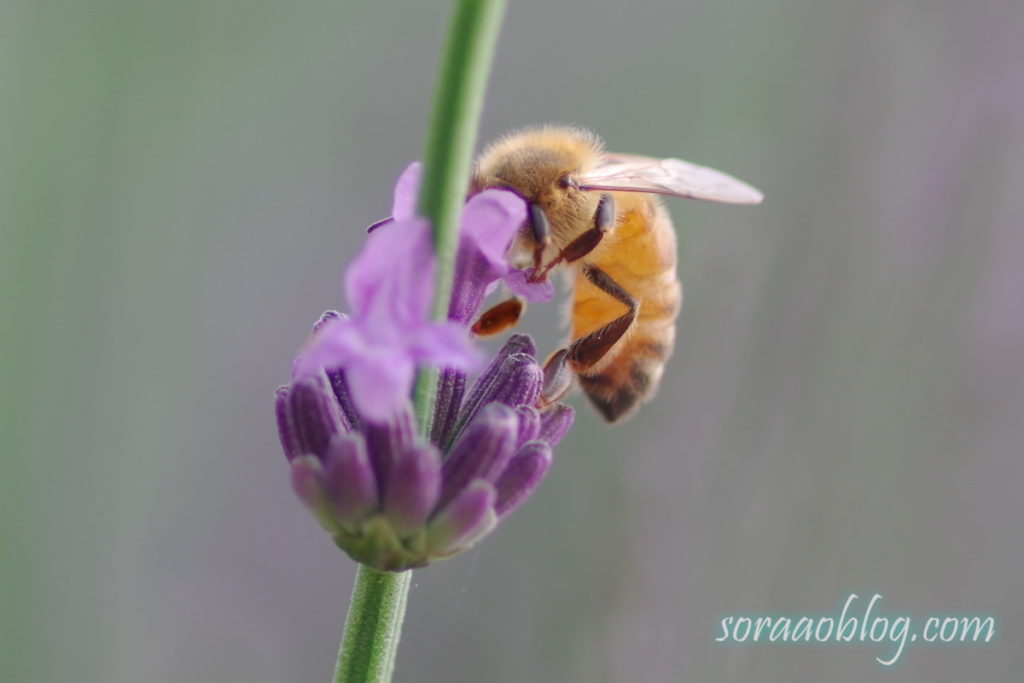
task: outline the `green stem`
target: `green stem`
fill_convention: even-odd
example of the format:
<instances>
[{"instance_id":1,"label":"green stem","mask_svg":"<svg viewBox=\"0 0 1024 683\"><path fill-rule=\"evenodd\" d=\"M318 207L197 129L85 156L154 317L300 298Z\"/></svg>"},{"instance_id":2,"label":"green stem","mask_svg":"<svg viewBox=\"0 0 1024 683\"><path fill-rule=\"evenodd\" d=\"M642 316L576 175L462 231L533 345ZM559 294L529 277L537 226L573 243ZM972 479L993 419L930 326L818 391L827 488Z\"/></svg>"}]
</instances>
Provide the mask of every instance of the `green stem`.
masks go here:
<instances>
[{"instance_id":1,"label":"green stem","mask_svg":"<svg viewBox=\"0 0 1024 683\"><path fill-rule=\"evenodd\" d=\"M450 27L439 78L437 83L425 155L424 170L419 199L419 213L431 222L437 259L437 269L432 314L434 320L446 319L453 280L460 215L469 183L473 155L486 88L506 0L458 0ZM428 433L433 415L437 383L437 371L424 369L417 378L414 400L420 433Z\"/></svg>"},{"instance_id":2,"label":"green stem","mask_svg":"<svg viewBox=\"0 0 1024 683\"><path fill-rule=\"evenodd\" d=\"M412 572L392 573L381 573L365 565L360 565L353 591L343 638L340 646L334 679L335 683L387 682L391 680Z\"/></svg>"},{"instance_id":3,"label":"green stem","mask_svg":"<svg viewBox=\"0 0 1024 683\"><path fill-rule=\"evenodd\" d=\"M445 320L451 292L458 239L459 216L469 182L471 163L485 90L506 0L457 0L448 35L439 78L437 83L425 157L423 177L419 200L419 213L431 222L437 259L437 274L432 311L434 320ZM381 573L361 564L355 582L334 678L335 683L386 683L392 676L412 571L397 573ZM436 394L436 372L421 372L416 384L415 405L421 434L428 435Z\"/></svg>"}]
</instances>

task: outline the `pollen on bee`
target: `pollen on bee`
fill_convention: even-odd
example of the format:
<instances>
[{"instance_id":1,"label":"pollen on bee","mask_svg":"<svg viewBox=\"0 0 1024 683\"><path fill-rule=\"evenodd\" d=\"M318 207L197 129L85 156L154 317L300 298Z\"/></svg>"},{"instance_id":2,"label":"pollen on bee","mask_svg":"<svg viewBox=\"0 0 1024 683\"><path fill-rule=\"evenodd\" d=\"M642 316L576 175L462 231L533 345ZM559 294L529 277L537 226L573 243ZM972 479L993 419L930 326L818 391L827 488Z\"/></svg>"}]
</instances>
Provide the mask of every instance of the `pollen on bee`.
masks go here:
<instances>
[{"instance_id":1,"label":"pollen on bee","mask_svg":"<svg viewBox=\"0 0 1024 683\"><path fill-rule=\"evenodd\" d=\"M516 296L499 303L482 313L470 329L475 336L491 336L507 330L516 325L525 309L525 302Z\"/></svg>"}]
</instances>

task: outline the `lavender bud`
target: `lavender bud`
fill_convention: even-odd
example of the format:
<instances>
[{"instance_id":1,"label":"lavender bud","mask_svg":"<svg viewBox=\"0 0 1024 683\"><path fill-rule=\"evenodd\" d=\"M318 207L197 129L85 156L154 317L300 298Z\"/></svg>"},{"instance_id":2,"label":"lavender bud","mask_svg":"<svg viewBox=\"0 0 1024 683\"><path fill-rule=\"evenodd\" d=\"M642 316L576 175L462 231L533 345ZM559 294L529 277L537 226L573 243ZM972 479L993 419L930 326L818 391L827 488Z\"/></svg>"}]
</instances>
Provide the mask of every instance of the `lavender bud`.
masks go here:
<instances>
[{"instance_id":1,"label":"lavender bud","mask_svg":"<svg viewBox=\"0 0 1024 683\"><path fill-rule=\"evenodd\" d=\"M335 436L330 443L326 460L324 479L327 492L339 521L350 528L355 528L370 513L376 508L378 503L377 482L363 439L359 434Z\"/></svg>"},{"instance_id":2,"label":"lavender bud","mask_svg":"<svg viewBox=\"0 0 1024 683\"><path fill-rule=\"evenodd\" d=\"M323 483L324 473L320 462L314 455L302 455L290 460L290 471L292 487L298 497L313 514L321 526L326 530L332 533L337 532L338 527L334 520L331 510L331 506Z\"/></svg>"},{"instance_id":3,"label":"lavender bud","mask_svg":"<svg viewBox=\"0 0 1024 683\"><path fill-rule=\"evenodd\" d=\"M420 445L405 449L393 463L384 503L384 511L391 521L394 532L400 536L410 535L419 529L426 521L438 500L441 478L440 454L433 445Z\"/></svg>"},{"instance_id":4,"label":"lavender bud","mask_svg":"<svg viewBox=\"0 0 1024 683\"><path fill-rule=\"evenodd\" d=\"M337 434L348 432L350 428L342 413L325 374L322 372L297 380L288 392L289 404L287 422L290 428L291 434L288 438L293 441L295 451L302 454L313 454L323 458L331 438Z\"/></svg>"},{"instance_id":5,"label":"lavender bud","mask_svg":"<svg viewBox=\"0 0 1024 683\"><path fill-rule=\"evenodd\" d=\"M500 403L495 403L486 406L463 432L442 466L442 487L439 505L443 506L449 503L474 479L494 480L503 471L514 452L518 426L518 418L513 410Z\"/></svg>"},{"instance_id":6,"label":"lavender bud","mask_svg":"<svg viewBox=\"0 0 1024 683\"><path fill-rule=\"evenodd\" d=\"M450 368L443 368L439 378L431 436L431 441L440 448L449 443L458 418L460 406L464 395L467 375L464 371Z\"/></svg>"},{"instance_id":7,"label":"lavender bud","mask_svg":"<svg viewBox=\"0 0 1024 683\"><path fill-rule=\"evenodd\" d=\"M527 442L536 439L540 433L541 421L541 417L539 413L533 406L527 405L516 406L515 411L519 419L519 427L516 442L516 449Z\"/></svg>"},{"instance_id":8,"label":"lavender bud","mask_svg":"<svg viewBox=\"0 0 1024 683\"><path fill-rule=\"evenodd\" d=\"M536 348L531 338L521 334L515 334L510 337L474 383L464 403L463 415L469 409L475 410L485 402L485 395L491 388L501 371L503 363L513 354L524 354L534 357L536 356ZM456 433L451 432L445 445L449 445ZM463 419L462 424L466 423Z\"/></svg>"},{"instance_id":9,"label":"lavender bud","mask_svg":"<svg viewBox=\"0 0 1024 683\"><path fill-rule=\"evenodd\" d=\"M508 466L496 482L497 498L495 508L499 517L504 517L511 512L526 499L541 482L549 467L552 459L551 447L543 441L533 441L524 445L509 462Z\"/></svg>"},{"instance_id":10,"label":"lavender bud","mask_svg":"<svg viewBox=\"0 0 1024 683\"><path fill-rule=\"evenodd\" d=\"M489 483L482 480L475 480L433 518L428 526L426 543L428 552L433 555L442 556L453 554L466 547L492 529L496 523L496 515L493 507L496 497L495 488Z\"/></svg>"},{"instance_id":11,"label":"lavender bud","mask_svg":"<svg viewBox=\"0 0 1024 683\"><path fill-rule=\"evenodd\" d=\"M552 448L558 444L573 424L575 412L572 407L562 404L556 404L540 415L540 424L539 439L549 444Z\"/></svg>"},{"instance_id":12,"label":"lavender bud","mask_svg":"<svg viewBox=\"0 0 1024 683\"><path fill-rule=\"evenodd\" d=\"M336 398L343 413L348 423L352 429L359 429L361 425L361 420L355 408L348 385L345 374L343 369L338 368L327 371L327 375Z\"/></svg>"},{"instance_id":13,"label":"lavender bud","mask_svg":"<svg viewBox=\"0 0 1024 683\"><path fill-rule=\"evenodd\" d=\"M291 416L289 395L291 386L286 385L278 388L275 393L275 413L280 441L287 460L290 461L300 454L294 426Z\"/></svg>"},{"instance_id":14,"label":"lavender bud","mask_svg":"<svg viewBox=\"0 0 1024 683\"><path fill-rule=\"evenodd\" d=\"M460 430L471 422L483 406L497 402L512 407L525 404L532 405L539 395L543 379L543 373L533 357L520 353L515 353L505 358L499 369L485 386L481 386L483 378L476 383L470 397L466 402L460 417Z\"/></svg>"},{"instance_id":15,"label":"lavender bud","mask_svg":"<svg viewBox=\"0 0 1024 683\"><path fill-rule=\"evenodd\" d=\"M407 401L386 423L366 422L363 427L370 459L373 466L382 498L389 480L392 463L397 454L415 443L415 424L411 406Z\"/></svg>"}]
</instances>

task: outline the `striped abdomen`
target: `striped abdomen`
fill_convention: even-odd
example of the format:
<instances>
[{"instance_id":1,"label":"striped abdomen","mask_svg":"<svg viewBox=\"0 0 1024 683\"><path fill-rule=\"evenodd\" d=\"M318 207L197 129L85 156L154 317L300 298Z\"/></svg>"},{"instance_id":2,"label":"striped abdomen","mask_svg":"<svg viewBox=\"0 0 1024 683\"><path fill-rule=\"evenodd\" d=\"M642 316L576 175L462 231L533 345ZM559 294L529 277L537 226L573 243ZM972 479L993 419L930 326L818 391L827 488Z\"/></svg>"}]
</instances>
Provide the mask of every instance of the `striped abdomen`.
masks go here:
<instances>
[{"instance_id":1,"label":"striped abdomen","mask_svg":"<svg viewBox=\"0 0 1024 683\"><path fill-rule=\"evenodd\" d=\"M682 299L682 289L676 273L676 248L674 231L668 213L656 198L649 195L615 193L619 216L615 229L608 234L597 249L577 268L572 313L572 341L577 340L600 329L630 311L629 305L615 299L583 274L588 266L601 270L634 300L634 320L624 335L598 360L587 367L577 369L580 384L587 396L608 422L614 422L628 415L641 403L650 399L656 391L666 362L674 349L675 325Z\"/></svg>"}]
</instances>

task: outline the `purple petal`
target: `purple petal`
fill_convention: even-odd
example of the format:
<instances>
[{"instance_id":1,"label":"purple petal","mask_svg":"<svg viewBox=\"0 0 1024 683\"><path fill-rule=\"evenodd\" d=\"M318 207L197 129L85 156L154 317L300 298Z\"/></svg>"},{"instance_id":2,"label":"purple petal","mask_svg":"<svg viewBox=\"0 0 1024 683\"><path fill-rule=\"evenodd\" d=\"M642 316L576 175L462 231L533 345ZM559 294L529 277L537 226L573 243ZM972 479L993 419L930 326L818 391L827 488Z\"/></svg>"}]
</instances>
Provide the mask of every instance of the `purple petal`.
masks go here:
<instances>
[{"instance_id":1,"label":"purple petal","mask_svg":"<svg viewBox=\"0 0 1024 683\"><path fill-rule=\"evenodd\" d=\"M573 424L575 412L572 407L562 404L557 404L541 414L539 439L549 444L552 448L558 444Z\"/></svg>"},{"instance_id":2,"label":"purple petal","mask_svg":"<svg viewBox=\"0 0 1024 683\"><path fill-rule=\"evenodd\" d=\"M292 366L292 378L296 379L317 374L323 368L331 369L340 366L344 361L348 352L346 340L346 330L352 323L339 318L321 319L314 328L314 333L300 351Z\"/></svg>"},{"instance_id":3,"label":"purple petal","mask_svg":"<svg viewBox=\"0 0 1024 683\"><path fill-rule=\"evenodd\" d=\"M479 367L483 359L482 354L473 347L470 337L464 327L452 322L424 324L417 329L410 331L408 345L411 355L417 362L469 371Z\"/></svg>"},{"instance_id":4,"label":"purple petal","mask_svg":"<svg viewBox=\"0 0 1024 683\"><path fill-rule=\"evenodd\" d=\"M456 260L454 281L448 313L449 319L466 325L476 314L494 283L509 271L506 253L512 240L525 219L525 205L522 199L510 192L501 190L488 190L471 197L463 211L459 247Z\"/></svg>"},{"instance_id":5,"label":"purple petal","mask_svg":"<svg viewBox=\"0 0 1024 683\"><path fill-rule=\"evenodd\" d=\"M439 504L445 505L459 494L472 480L479 479L493 481L505 468L515 449L515 443L518 432L518 418L513 410L496 402L485 407L467 427L448 455L442 467L442 486Z\"/></svg>"},{"instance_id":6,"label":"purple petal","mask_svg":"<svg viewBox=\"0 0 1024 683\"><path fill-rule=\"evenodd\" d=\"M350 526L355 526L377 507L378 495L376 478L363 440L359 434L336 436L331 442L326 459L324 483L329 498L340 522Z\"/></svg>"},{"instance_id":7,"label":"purple petal","mask_svg":"<svg viewBox=\"0 0 1024 683\"><path fill-rule=\"evenodd\" d=\"M427 537L427 547L429 552L439 555L450 554L473 543L492 529L496 522L494 507L496 492L491 484L481 479L473 482L466 488L430 522Z\"/></svg>"},{"instance_id":8,"label":"purple petal","mask_svg":"<svg viewBox=\"0 0 1024 683\"><path fill-rule=\"evenodd\" d=\"M288 392L288 421L292 435L294 452L325 457L330 440L337 434L346 432L351 429L343 415L325 374L321 371L317 374L296 381Z\"/></svg>"},{"instance_id":9,"label":"purple petal","mask_svg":"<svg viewBox=\"0 0 1024 683\"><path fill-rule=\"evenodd\" d=\"M436 261L431 241L429 222L420 218L410 218L368 235L361 252L349 266L345 275L345 290L354 318L361 318L364 325L380 334L389 334L394 327L421 322L426 319L432 296Z\"/></svg>"},{"instance_id":10,"label":"purple petal","mask_svg":"<svg viewBox=\"0 0 1024 683\"><path fill-rule=\"evenodd\" d=\"M549 468L552 458L551 448L545 443L540 441L526 443L513 458L496 483L497 497L495 508L499 517L504 517L520 505L538 486Z\"/></svg>"},{"instance_id":11,"label":"purple petal","mask_svg":"<svg viewBox=\"0 0 1024 683\"><path fill-rule=\"evenodd\" d=\"M422 175L422 162L411 162L403 171L396 182L392 212L392 218L396 221L403 221L416 215L416 209Z\"/></svg>"},{"instance_id":12,"label":"purple petal","mask_svg":"<svg viewBox=\"0 0 1024 683\"><path fill-rule=\"evenodd\" d=\"M399 455L391 470L383 509L391 521L394 530L400 536L407 536L421 528L433 510L438 498L441 480L440 467L440 455L436 448L431 445L420 445L407 449Z\"/></svg>"},{"instance_id":13,"label":"purple petal","mask_svg":"<svg viewBox=\"0 0 1024 683\"><path fill-rule=\"evenodd\" d=\"M523 297L532 303L543 303L551 300L555 294L553 283L547 279L535 282L528 280L533 269L527 270L515 269L504 276L503 280L512 292Z\"/></svg>"},{"instance_id":14,"label":"purple petal","mask_svg":"<svg viewBox=\"0 0 1024 683\"><path fill-rule=\"evenodd\" d=\"M346 367L346 377L357 411L366 421L380 423L386 422L408 399L411 392L415 374L415 367L413 361L400 353L391 353L384 351L364 358Z\"/></svg>"},{"instance_id":15,"label":"purple petal","mask_svg":"<svg viewBox=\"0 0 1024 683\"><path fill-rule=\"evenodd\" d=\"M468 200L462 212L460 236L460 252L463 245L473 252L476 258L487 264L489 272L493 273L492 281L510 270L505 256L509 246L526 219L526 208L524 200L514 193L504 190L490 189L475 195Z\"/></svg>"}]
</instances>

